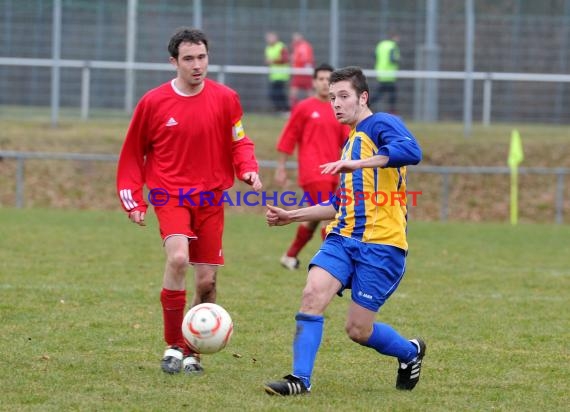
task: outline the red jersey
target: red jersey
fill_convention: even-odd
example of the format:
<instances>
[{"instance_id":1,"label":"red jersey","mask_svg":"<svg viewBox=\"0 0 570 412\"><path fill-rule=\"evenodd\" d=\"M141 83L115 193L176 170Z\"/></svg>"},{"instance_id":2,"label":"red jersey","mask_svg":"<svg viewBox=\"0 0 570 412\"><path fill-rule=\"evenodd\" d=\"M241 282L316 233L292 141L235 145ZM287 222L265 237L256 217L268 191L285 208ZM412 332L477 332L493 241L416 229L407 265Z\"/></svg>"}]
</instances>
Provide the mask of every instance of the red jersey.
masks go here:
<instances>
[{"instance_id":1,"label":"red jersey","mask_svg":"<svg viewBox=\"0 0 570 412\"><path fill-rule=\"evenodd\" d=\"M125 211L140 210L145 212L147 205L143 198L143 184L150 190L157 188L164 189L172 196L178 196L180 192L194 194L207 191L225 190L233 185L235 172L240 178L245 172L258 171L258 165L254 153L254 144L245 134L240 120L243 114L238 94L232 89L206 78L202 92L193 96L185 96L176 92L171 81L145 93L139 102L134 112L119 158L117 174L117 190Z\"/></svg>"},{"instance_id":2,"label":"red jersey","mask_svg":"<svg viewBox=\"0 0 570 412\"><path fill-rule=\"evenodd\" d=\"M301 187L312 182L323 181L330 182L339 180L337 175L322 175L319 165L326 163L339 160L342 147L350 131L349 127L338 122L334 115L330 102L324 102L313 96L298 103L294 108L289 119L284 128L277 145L277 150L290 155L294 152L296 145L298 145L298 182Z\"/></svg>"},{"instance_id":3,"label":"red jersey","mask_svg":"<svg viewBox=\"0 0 570 412\"><path fill-rule=\"evenodd\" d=\"M308 41L304 40L299 40L294 43L292 49L292 67L296 68L313 67L314 65L314 60L313 49L311 45Z\"/></svg>"}]
</instances>

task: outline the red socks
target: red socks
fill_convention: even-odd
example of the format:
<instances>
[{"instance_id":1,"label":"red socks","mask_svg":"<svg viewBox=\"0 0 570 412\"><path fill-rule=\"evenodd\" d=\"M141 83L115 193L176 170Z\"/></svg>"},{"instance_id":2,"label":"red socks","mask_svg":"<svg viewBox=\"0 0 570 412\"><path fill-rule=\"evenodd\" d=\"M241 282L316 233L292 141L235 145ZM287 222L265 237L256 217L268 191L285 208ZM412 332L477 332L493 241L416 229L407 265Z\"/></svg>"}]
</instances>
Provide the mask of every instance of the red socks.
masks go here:
<instances>
[{"instance_id":1,"label":"red socks","mask_svg":"<svg viewBox=\"0 0 570 412\"><path fill-rule=\"evenodd\" d=\"M296 236L294 240L286 254L290 257L296 257L304 246L309 242L313 235L313 232L303 225L299 225L297 231Z\"/></svg>"},{"instance_id":2,"label":"red socks","mask_svg":"<svg viewBox=\"0 0 570 412\"><path fill-rule=\"evenodd\" d=\"M181 348L185 348L185 346L181 328L184 316L184 312L186 301L186 290L168 290L163 288L161 292L160 298L163 310L164 334L164 338L168 346L177 346Z\"/></svg>"}]
</instances>

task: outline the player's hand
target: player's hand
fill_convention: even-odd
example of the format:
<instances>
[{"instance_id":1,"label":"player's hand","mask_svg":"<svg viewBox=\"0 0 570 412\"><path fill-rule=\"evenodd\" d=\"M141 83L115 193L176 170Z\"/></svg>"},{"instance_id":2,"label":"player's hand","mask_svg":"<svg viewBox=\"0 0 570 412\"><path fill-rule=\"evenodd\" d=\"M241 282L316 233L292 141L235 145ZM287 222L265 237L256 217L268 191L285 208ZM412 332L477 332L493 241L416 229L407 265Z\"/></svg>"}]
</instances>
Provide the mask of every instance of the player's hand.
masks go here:
<instances>
[{"instance_id":1,"label":"player's hand","mask_svg":"<svg viewBox=\"0 0 570 412\"><path fill-rule=\"evenodd\" d=\"M243 174L242 179L244 182L252 186L253 189L258 192L262 189L263 186L259 176L257 172L247 172Z\"/></svg>"},{"instance_id":2,"label":"player's hand","mask_svg":"<svg viewBox=\"0 0 570 412\"><path fill-rule=\"evenodd\" d=\"M145 212L139 211L140 210L136 210L129 213L129 218L132 222L137 224L141 226L146 226L146 224L144 220L145 218Z\"/></svg>"},{"instance_id":3,"label":"player's hand","mask_svg":"<svg viewBox=\"0 0 570 412\"><path fill-rule=\"evenodd\" d=\"M287 175L285 167L278 166L275 171L274 179L277 184L281 187L286 187L288 183Z\"/></svg>"},{"instance_id":4,"label":"player's hand","mask_svg":"<svg viewBox=\"0 0 570 412\"><path fill-rule=\"evenodd\" d=\"M346 173L350 173L358 169L359 169L358 162L355 160L338 160L338 161L326 163L320 166L321 170L321 174L333 174Z\"/></svg>"},{"instance_id":5,"label":"player's hand","mask_svg":"<svg viewBox=\"0 0 570 412\"><path fill-rule=\"evenodd\" d=\"M268 226L281 226L286 225L292 223L292 220L289 215L289 212L281 208L271 205L267 205L266 219Z\"/></svg>"}]
</instances>

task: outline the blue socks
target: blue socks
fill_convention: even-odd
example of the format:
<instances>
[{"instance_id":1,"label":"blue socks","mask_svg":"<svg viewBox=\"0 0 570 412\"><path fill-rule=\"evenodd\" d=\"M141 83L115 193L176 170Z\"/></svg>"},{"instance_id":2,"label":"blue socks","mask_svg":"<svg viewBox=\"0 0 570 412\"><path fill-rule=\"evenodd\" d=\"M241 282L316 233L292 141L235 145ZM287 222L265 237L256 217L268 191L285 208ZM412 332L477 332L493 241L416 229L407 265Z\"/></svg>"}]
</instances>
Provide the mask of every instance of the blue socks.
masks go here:
<instances>
[{"instance_id":1,"label":"blue socks","mask_svg":"<svg viewBox=\"0 0 570 412\"><path fill-rule=\"evenodd\" d=\"M298 312L296 316L296 331L293 346L293 374L301 379L307 388L310 388L310 379L312 374L316 356L322 340L324 321L324 317L319 315L311 315Z\"/></svg>"},{"instance_id":2,"label":"blue socks","mask_svg":"<svg viewBox=\"0 0 570 412\"><path fill-rule=\"evenodd\" d=\"M389 325L381 323L374 323L372 333L368 340L364 345L365 346L370 347L382 354L398 358L402 362L408 363L414 359L417 355L417 349L415 345L403 337L394 329Z\"/></svg>"},{"instance_id":3,"label":"blue socks","mask_svg":"<svg viewBox=\"0 0 570 412\"><path fill-rule=\"evenodd\" d=\"M293 375L301 379L308 389L311 385L310 381L312 374L317 353L319 349L323 335L324 323L324 317L319 315L310 315L299 312L295 317L296 321L296 332L293 344ZM394 329L389 325L376 322L373 326L373 331L367 342L363 345L374 349L381 354L398 358L399 361L408 363L418 355L416 346L408 340L403 337Z\"/></svg>"}]
</instances>

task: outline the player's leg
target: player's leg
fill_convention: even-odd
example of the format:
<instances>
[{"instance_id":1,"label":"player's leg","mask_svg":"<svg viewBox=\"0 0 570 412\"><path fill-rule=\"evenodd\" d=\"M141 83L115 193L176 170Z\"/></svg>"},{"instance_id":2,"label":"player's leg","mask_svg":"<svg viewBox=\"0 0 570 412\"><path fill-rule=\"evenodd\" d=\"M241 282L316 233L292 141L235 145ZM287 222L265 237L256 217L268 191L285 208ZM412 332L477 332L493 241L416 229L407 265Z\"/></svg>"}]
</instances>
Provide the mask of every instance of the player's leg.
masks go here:
<instances>
[{"instance_id":1,"label":"player's leg","mask_svg":"<svg viewBox=\"0 0 570 412\"><path fill-rule=\"evenodd\" d=\"M191 307L195 306L201 303L216 303L216 284L218 265L204 264L194 264L194 280L195 292L192 300Z\"/></svg>"},{"instance_id":2,"label":"player's leg","mask_svg":"<svg viewBox=\"0 0 570 412\"><path fill-rule=\"evenodd\" d=\"M295 317L296 325L296 331L293 343L293 369L292 374L286 376L281 380L270 382L263 387L269 395L299 395L309 392L311 388L311 378L317 353L321 343L323 333L324 319L323 315L324 311L341 286L340 282L325 270L317 266L312 266L309 272L303 295L301 307Z\"/></svg>"},{"instance_id":3,"label":"player's leg","mask_svg":"<svg viewBox=\"0 0 570 412\"><path fill-rule=\"evenodd\" d=\"M301 307L295 317L296 323L296 331L293 344L293 367L292 374L286 376L281 380L270 382L265 385L265 390L268 394L285 396L292 395L297 395L309 392L311 388L311 380L316 356L322 340L324 321L323 313L334 296L341 291L344 285L348 284L351 271L351 263L342 247L342 238L338 236L330 236L323 244L320 250L311 262L306 284L303 291Z\"/></svg>"},{"instance_id":4,"label":"player's leg","mask_svg":"<svg viewBox=\"0 0 570 412\"><path fill-rule=\"evenodd\" d=\"M215 194L211 204L207 203L191 208L193 229L197 236L196 240L191 243L189 249L189 260L194 268L194 294L191 305L192 307L198 304L207 302L216 303L217 291L216 286L218 269L224 262L222 250L222 243L224 220L224 211L223 204L218 206L221 192ZM203 373L203 369L200 359L200 354L191 352L187 347L184 362L184 372L191 375Z\"/></svg>"},{"instance_id":5,"label":"player's leg","mask_svg":"<svg viewBox=\"0 0 570 412\"><path fill-rule=\"evenodd\" d=\"M277 81L270 81L269 86L269 97L272 105L275 112L279 112L280 108L279 101L279 85Z\"/></svg>"},{"instance_id":6,"label":"player's leg","mask_svg":"<svg viewBox=\"0 0 570 412\"><path fill-rule=\"evenodd\" d=\"M175 234L167 237L164 241L164 248L166 259L163 281L163 288L170 290L185 290L185 278L189 265L189 256L188 247L191 240L188 236Z\"/></svg>"},{"instance_id":7,"label":"player's leg","mask_svg":"<svg viewBox=\"0 0 570 412\"><path fill-rule=\"evenodd\" d=\"M155 212L158 218L161 236L164 240L164 249L166 257L162 288L160 298L163 313L164 339L168 346L161 361L161 369L167 373L178 373L182 367L184 341L180 327L182 323L186 301L185 277L188 267L188 242L196 237L190 229L190 216L187 209L170 205L166 205L162 207L155 207Z\"/></svg>"},{"instance_id":8,"label":"player's leg","mask_svg":"<svg viewBox=\"0 0 570 412\"><path fill-rule=\"evenodd\" d=\"M277 85L277 91L279 111L283 114L284 114L290 111L287 93L287 82L283 81L278 81L274 83L278 84Z\"/></svg>"},{"instance_id":9,"label":"player's leg","mask_svg":"<svg viewBox=\"0 0 570 412\"><path fill-rule=\"evenodd\" d=\"M216 277L218 268L224 264L222 248L222 242L224 223L224 205L219 203L221 192L215 194L211 204L207 203L199 206L193 207L191 211L193 219L193 231L197 234L197 239L190 244L189 253L189 261L194 267L194 281L195 293L192 302L192 306L206 302L215 303L216 299Z\"/></svg>"},{"instance_id":10,"label":"player's leg","mask_svg":"<svg viewBox=\"0 0 570 412\"><path fill-rule=\"evenodd\" d=\"M182 369L183 349L185 345L180 326L182 323L186 301L185 275L188 267L188 238L180 235L171 235L165 241L164 248L166 256L166 261L163 279L163 286L160 297L163 313L164 338L168 346L164 354L161 364L162 370L167 373L177 373Z\"/></svg>"},{"instance_id":11,"label":"player's leg","mask_svg":"<svg viewBox=\"0 0 570 412\"><path fill-rule=\"evenodd\" d=\"M336 294L341 288L341 282L333 276L326 270L318 266L312 266L309 272L306 285L303 291L301 306L299 311L296 316L296 331L293 347L294 360L293 363L293 375L300 377L309 389L315 360L321 341L323 330L324 319L323 315L326 308Z\"/></svg>"},{"instance_id":12,"label":"player's leg","mask_svg":"<svg viewBox=\"0 0 570 412\"><path fill-rule=\"evenodd\" d=\"M190 307L203 303L215 303L216 299L216 281L218 265L202 264L198 264L194 263L194 284L195 290ZM198 375L203 373L204 369L201 362L201 358L200 354L193 351L185 344L184 351L183 367L185 373L189 375Z\"/></svg>"},{"instance_id":13,"label":"player's leg","mask_svg":"<svg viewBox=\"0 0 570 412\"><path fill-rule=\"evenodd\" d=\"M352 301L347 318L346 329L347 333L352 340L364 346L371 347L381 354L397 358L399 366L396 388L411 390L418 382L423 357L425 353L425 344L420 338L409 340L401 335L390 325L379 322L374 322L375 315L391 294L395 291L403 276L405 269L405 251L392 246L368 244L363 243L359 246L361 258L357 262L352 285Z\"/></svg>"},{"instance_id":14,"label":"player's leg","mask_svg":"<svg viewBox=\"0 0 570 412\"><path fill-rule=\"evenodd\" d=\"M374 348L378 352L385 355L399 358L411 360L417 355L417 351L413 344L408 340L403 337L394 329L389 325L373 321L377 312L363 307L353 301L350 306L345 329L350 339L362 345Z\"/></svg>"}]
</instances>

